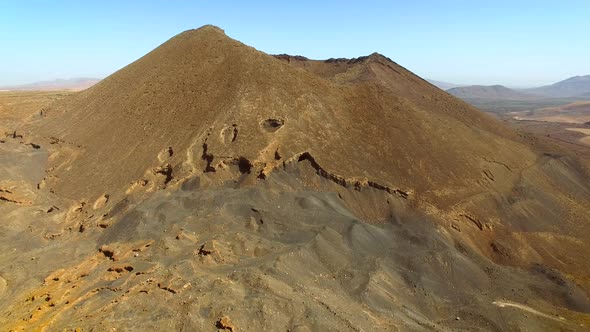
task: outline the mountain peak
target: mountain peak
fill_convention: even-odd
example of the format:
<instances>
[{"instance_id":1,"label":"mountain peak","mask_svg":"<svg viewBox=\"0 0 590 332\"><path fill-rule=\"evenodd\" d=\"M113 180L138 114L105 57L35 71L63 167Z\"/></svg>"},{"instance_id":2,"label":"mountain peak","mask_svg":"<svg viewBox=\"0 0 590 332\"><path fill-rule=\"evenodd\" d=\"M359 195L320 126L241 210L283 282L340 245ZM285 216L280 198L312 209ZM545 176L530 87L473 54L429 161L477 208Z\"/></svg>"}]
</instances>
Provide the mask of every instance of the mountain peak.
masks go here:
<instances>
[{"instance_id":1,"label":"mountain peak","mask_svg":"<svg viewBox=\"0 0 590 332\"><path fill-rule=\"evenodd\" d=\"M395 63L394 61L387 57L377 52L374 52L369 55L351 59L350 62L353 63L363 62L368 63L374 62L383 63Z\"/></svg>"},{"instance_id":2,"label":"mountain peak","mask_svg":"<svg viewBox=\"0 0 590 332\"><path fill-rule=\"evenodd\" d=\"M224 30L214 25L208 24L195 29L191 29L184 32L195 33L210 33L221 34L226 35Z\"/></svg>"},{"instance_id":3,"label":"mountain peak","mask_svg":"<svg viewBox=\"0 0 590 332\"><path fill-rule=\"evenodd\" d=\"M379 123L384 117L395 123L394 117L409 117L420 123L430 123L434 118L421 116L435 111L443 117L455 117L458 113L446 114L446 109L461 109L467 114L459 120L469 124L477 121L482 128L496 130L496 124L434 88L378 53L354 59L338 60L334 63L304 59L300 57L278 56L291 60L290 64L227 37L220 28L208 25L195 30L189 30L169 40L151 52L107 78L100 84L80 94L52 106L48 113L43 130L60 139L88 147L88 151L70 171L70 176L86 174L101 160L118 160L103 166L108 170L82 188L71 181L56 182L54 189L72 197L91 197L107 187L120 191L131 182L141 179L152 164L162 149L172 146L175 153L170 162L178 179L189 169L219 170L216 174L226 174L222 171L235 160L246 160L259 174L274 162L274 153L280 146L280 154L289 159L304 151L314 151L320 163L340 174L355 176L360 173L372 178L386 172L397 159L380 158L381 149L391 150L387 155L392 158L405 152L381 139L384 137L397 137L411 145L393 126L371 127L371 135L365 135L366 130L360 130L353 135L343 134L353 125L361 128L366 123ZM383 180L388 183L423 188L426 182L407 176L413 164L401 165L399 171ZM405 108L410 104L429 111L423 113L389 112L394 108ZM180 155L210 155L215 156L204 167L202 158L181 161ZM325 123L333 123L331 144L324 147ZM113 136L131 144L108 146L100 142L111 141ZM424 94L439 100L445 107L424 103ZM342 161L338 156L359 153L363 158ZM361 68L377 62L396 69L370 68ZM467 141L478 142L469 132L457 132L455 136L471 136ZM442 157L452 152L437 147ZM387 89L377 98L374 94L377 89ZM206 143L206 151L193 151ZM284 127L276 137L269 133ZM467 171L479 175L479 171L471 169ZM367 105L371 105L371 112L365 112ZM121 168L119 163L132 166ZM307 68L306 72L296 67Z\"/></svg>"},{"instance_id":4,"label":"mountain peak","mask_svg":"<svg viewBox=\"0 0 590 332\"><path fill-rule=\"evenodd\" d=\"M555 98L561 98L581 96L585 95L590 93L590 75L583 76L574 76L559 82L546 86L526 90L540 95Z\"/></svg>"},{"instance_id":5,"label":"mountain peak","mask_svg":"<svg viewBox=\"0 0 590 332\"><path fill-rule=\"evenodd\" d=\"M178 34L169 40L190 40L191 43L197 40L202 40L200 41L208 40L223 41L221 40L233 41L233 39L226 35L225 31L217 26L211 25L205 25L198 28L186 30ZM162 46L167 44L165 42Z\"/></svg>"},{"instance_id":6,"label":"mountain peak","mask_svg":"<svg viewBox=\"0 0 590 332\"><path fill-rule=\"evenodd\" d=\"M554 84L558 84L564 82L583 82L590 81L590 75L578 75L571 77L563 81Z\"/></svg>"}]
</instances>

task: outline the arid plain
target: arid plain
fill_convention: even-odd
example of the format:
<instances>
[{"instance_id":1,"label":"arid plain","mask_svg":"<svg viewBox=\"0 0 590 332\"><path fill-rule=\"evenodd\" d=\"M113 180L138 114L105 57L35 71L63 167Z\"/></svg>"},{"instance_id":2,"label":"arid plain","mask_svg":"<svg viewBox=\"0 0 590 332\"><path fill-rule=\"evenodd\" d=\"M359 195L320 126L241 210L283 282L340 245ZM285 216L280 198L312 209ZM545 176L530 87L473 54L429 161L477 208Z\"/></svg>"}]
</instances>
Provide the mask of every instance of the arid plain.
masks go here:
<instances>
[{"instance_id":1,"label":"arid plain","mask_svg":"<svg viewBox=\"0 0 590 332\"><path fill-rule=\"evenodd\" d=\"M180 33L140 59L81 92L0 92L0 226L0 326L9 331L49 330L318 331L586 331L590 326L590 187L589 160L582 147L576 150L549 138L546 133L516 128L480 111L432 85L386 57L377 53L354 59L311 60L300 56L268 55L232 39L217 27L208 26Z\"/></svg>"}]
</instances>

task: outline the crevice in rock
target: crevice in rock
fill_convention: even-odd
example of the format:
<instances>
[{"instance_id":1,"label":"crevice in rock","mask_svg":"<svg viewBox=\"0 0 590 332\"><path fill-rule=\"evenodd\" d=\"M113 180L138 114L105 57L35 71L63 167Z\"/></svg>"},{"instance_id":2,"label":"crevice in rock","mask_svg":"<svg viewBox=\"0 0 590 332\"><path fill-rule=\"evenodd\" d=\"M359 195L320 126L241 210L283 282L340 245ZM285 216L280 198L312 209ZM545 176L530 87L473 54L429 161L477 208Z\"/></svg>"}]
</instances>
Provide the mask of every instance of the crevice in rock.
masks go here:
<instances>
[{"instance_id":1,"label":"crevice in rock","mask_svg":"<svg viewBox=\"0 0 590 332\"><path fill-rule=\"evenodd\" d=\"M240 173L245 174L250 174L253 166L252 164L247 158L243 157L239 157L238 162L238 166Z\"/></svg>"},{"instance_id":2,"label":"crevice in rock","mask_svg":"<svg viewBox=\"0 0 590 332\"><path fill-rule=\"evenodd\" d=\"M486 158L482 158L487 162L492 163L502 166L507 169L507 170L512 171L510 167L504 163L495 161L494 160L490 160Z\"/></svg>"},{"instance_id":3,"label":"crevice in rock","mask_svg":"<svg viewBox=\"0 0 590 332\"><path fill-rule=\"evenodd\" d=\"M485 227L485 229L491 229L491 227L489 224L485 224L475 217L472 216L467 214L461 214L459 215L465 218L472 223L481 231L483 231Z\"/></svg>"},{"instance_id":4,"label":"crevice in rock","mask_svg":"<svg viewBox=\"0 0 590 332\"><path fill-rule=\"evenodd\" d=\"M318 175L346 188L351 188L359 191L365 188L371 188L386 192L400 197L406 199L410 196L410 191L402 190L398 188L394 188L377 182L364 179L352 178L347 178L329 171L322 167L310 153L306 151L296 155L287 160L282 163L283 167L290 163L295 161L297 162L308 161L313 169L315 169ZM266 179L271 172L279 166L276 167L268 171L263 171L257 176L261 179Z\"/></svg>"},{"instance_id":5,"label":"crevice in rock","mask_svg":"<svg viewBox=\"0 0 590 332\"><path fill-rule=\"evenodd\" d=\"M483 173L486 177L487 178L494 183L495 179L492 172L491 171L486 169L487 170L483 170Z\"/></svg>"},{"instance_id":6,"label":"crevice in rock","mask_svg":"<svg viewBox=\"0 0 590 332\"><path fill-rule=\"evenodd\" d=\"M205 161L206 165L204 169L203 168L203 173L214 172L216 171L212 164L214 158L213 154L208 152L208 144L207 144L209 137L210 137L212 128L209 128L209 129L203 141L201 159Z\"/></svg>"},{"instance_id":7,"label":"crevice in rock","mask_svg":"<svg viewBox=\"0 0 590 332\"><path fill-rule=\"evenodd\" d=\"M208 146L206 142L204 142L202 147L203 147L202 159L206 161L206 163L207 163L203 172L206 173L211 172L215 172L215 168L211 165L213 161L214 157L213 154L208 153Z\"/></svg>"},{"instance_id":8,"label":"crevice in rock","mask_svg":"<svg viewBox=\"0 0 590 332\"><path fill-rule=\"evenodd\" d=\"M10 198L2 195L1 197L0 195L0 201L11 203L19 205L29 205L33 203L29 201L23 201Z\"/></svg>"},{"instance_id":9,"label":"crevice in rock","mask_svg":"<svg viewBox=\"0 0 590 332\"><path fill-rule=\"evenodd\" d=\"M236 124L233 124L233 135L231 141L232 143L236 141L238 136L238 129Z\"/></svg>"},{"instance_id":10,"label":"crevice in rock","mask_svg":"<svg viewBox=\"0 0 590 332\"><path fill-rule=\"evenodd\" d=\"M23 138L23 135L22 134L18 134L16 130L15 130L11 133L9 133L5 134L6 137L14 139L19 138Z\"/></svg>"},{"instance_id":11,"label":"crevice in rock","mask_svg":"<svg viewBox=\"0 0 590 332\"><path fill-rule=\"evenodd\" d=\"M267 132L274 132L281 128L284 124L284 120L282 119L281 119L270 118L263 121L262 120L261 127Z\"/></svg>"},{"instance_id":12,"label":"crevice in rock","mask_svg":"<svg viewBox=\"0 0 590 332\"><path fill-rule=\"evenodd\" d=\"M129 272L133 271L135 269L131 266L127 265L128 266L117 266L108 268L107 272L113 272L122 273L126 271Z\"/></svg>"},{"instance_id":13,"label":"crevice in rock","mask_svg":"<svg viewBox=\"0 0 590 332\"><path fill-rule=\"evenodd\" d=\"M59 207L58 207L54 205L50 207L46 210L46 213L50 213L56 210L60 211L58 210L60 210Z\"/></svg>"},{"instance_id":14,"label":"crevice in rock","mask_svg":"<svg viewBox=\"0 0 590 332\"><path fill-rule=\"evenodd\" d=\"M16 200L11 199L4 196L0 196L0 201L3 201L11 203L19 204L20 202Z\"/></svg>"},{"instance_id":15,"label":"crevice in rock","mask_svg":"<svg viewBox=\"0 0 590 332\"><path fill-rule=\"evenodd\" d=\"M107 246L101 246L103 247L99 248L99 252L100 252L107 258L111 260L116 261L115 252L115 250Z\"/></svg>"},{"instance_id":16,"label":"crevice in rock","mask_svg":"<svg viewBox=\"0 0 590 332\"><path fill-rule=\"evenodd\" d=\"M172 179L173 178L172 174L173 170L170 164L166 164L166 165L158 167L152 170L154 174L160 174L165 176L164 183L165 184L169 183Z\"/></svg>"},{"instance_id":17,"label":"crevice in rock","mask_svg":"<svg viewBox=\"0 0 590 332\"><path fill-rule=\"evenodd\" d=\"M177 292L177 291L169 287L161 285L162 284L158 284L158 287L163 290L167 291L173 294L176 294Z\"/></svg>"}]
</instances>

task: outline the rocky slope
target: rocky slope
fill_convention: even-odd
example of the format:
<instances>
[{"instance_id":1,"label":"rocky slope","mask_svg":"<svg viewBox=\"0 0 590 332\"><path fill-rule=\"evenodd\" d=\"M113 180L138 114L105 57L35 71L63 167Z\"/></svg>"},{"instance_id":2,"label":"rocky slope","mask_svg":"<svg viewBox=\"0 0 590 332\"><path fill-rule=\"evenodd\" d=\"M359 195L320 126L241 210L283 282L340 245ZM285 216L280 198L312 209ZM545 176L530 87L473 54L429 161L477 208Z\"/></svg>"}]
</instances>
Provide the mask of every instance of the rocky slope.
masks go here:
<instances>
[{"instance_id":1,"label":"rocky slope","mask_svg":"<svg viewBox=\"0 0 590 332\"><path fill-rule=\"evenodd\" d=\"M378 53L355 59L312 60L287 55L270 56L227 37L219 28L207 26L179 34L142 58L89 89L55 102L18 129L22 137L7 137L0 146L7 150L0 166L14 174L0 180L0 185L18 177L20 185L3 186L12 195L31 187L29 203L0 202L4 218L0 248L0 300L3 304L0 323L12 330L94 328L98 329L277 330L582 330L589 325L590 272L584 255L590 235L590 189L587 170L565 151L535 148L533 142L430 84ZM29 158L19 151L28 141L38 146Z\"/></svg>"}]
</instances>

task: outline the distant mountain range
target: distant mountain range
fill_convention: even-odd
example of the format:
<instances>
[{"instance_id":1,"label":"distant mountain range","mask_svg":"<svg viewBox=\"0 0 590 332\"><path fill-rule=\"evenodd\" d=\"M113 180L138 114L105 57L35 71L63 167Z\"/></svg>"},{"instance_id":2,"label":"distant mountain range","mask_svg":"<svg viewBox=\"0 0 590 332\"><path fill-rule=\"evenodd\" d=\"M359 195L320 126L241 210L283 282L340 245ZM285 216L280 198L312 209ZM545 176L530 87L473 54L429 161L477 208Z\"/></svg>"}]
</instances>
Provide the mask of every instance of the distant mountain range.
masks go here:
<instances>
[{"instance_id":1,"label":"distant mountain range","mask_svg":"<svg viewBox=\"0 0 590 332\"><path fill-rule=\"evenodd\" d=\"M511 89L501 85L484 86L482 85L472 85L474 86L457 87L448 89L447 92L459 98L464 99L476 98L485 99L499 99L522 100L528 100L541 98L539 96Z\"/></svg>"},{"instance_id":2,"label":"distant mountain range","mask_svg":"<svg viewBox=\"0 0 590 332\"><path fill-rule=\"evenodd\" d=\"M427 81L433 85L439 88L439 89L446 90L457 87L460 87L461 85L451 83L440 81L432 80L428 79Z\"/></svg>"},{"instance_id":3,"label":"distant mountain range","mask_svg":"<svg viewBox=\"0 0 590 332\"><path fill-rule=\"evenodd\" d=\"M461 99L495 99L518 100L527 100L557 98L573 98L586 99L590 98L590 75L583 76L575 76L559 82L549 85L535 88L523 89L513 89L500 85L470 85L466 86L442 81L432 80L426 80L431 84ZM101 81L97 78L72 78L70 79L58 79L50 81L41 81L23 85L7 86L0 87L0 90L17 91L44 91L67 90L77 91L86 89Z\"/></svg>"},{"instance_id":4,"label":"distant mountain range","mask_svg":"<svg viewBox=\"0 0 590 332\"><path fill-rule=\"evenodd\" d=\"M478 85L462 86L450 83L431 80L429 82L453 95L462 99L494 99L517 100L552 99L553 98L570 98L579 99L590 98L590 75L584 76L577 76L549 85L535 88L525 89L511 89L501 85L490 85L492 86Z\"/></svg>"},{"instance_id":5,"label":"distant mountain range","mask_svg":"<svg viewBox=\"0 0 590 332\"><path fill-rule=\"evenodd\" d=\"M66 90L70 90L77 91L86 89L99 82L101 79L93 78L72 78L70 79L58 79L50 81L44 81L36 82L28 84L21 85L9 86L0 87L0 90L17 91L47 91Z\"/></svg>"},{"instance_id":6,"label":"distant mountain range","mask_svg":"<svg viewBox=\"0 0 590 332\"><path fill-rule=\"evenodd\" d=\"M585 76L575 76L548 86L539 87L539 88L529 89L525 90L528 92L540 95L554 98L569 97L575 97L590 94L590 74Z\"/></svg>"}]
</instances>

